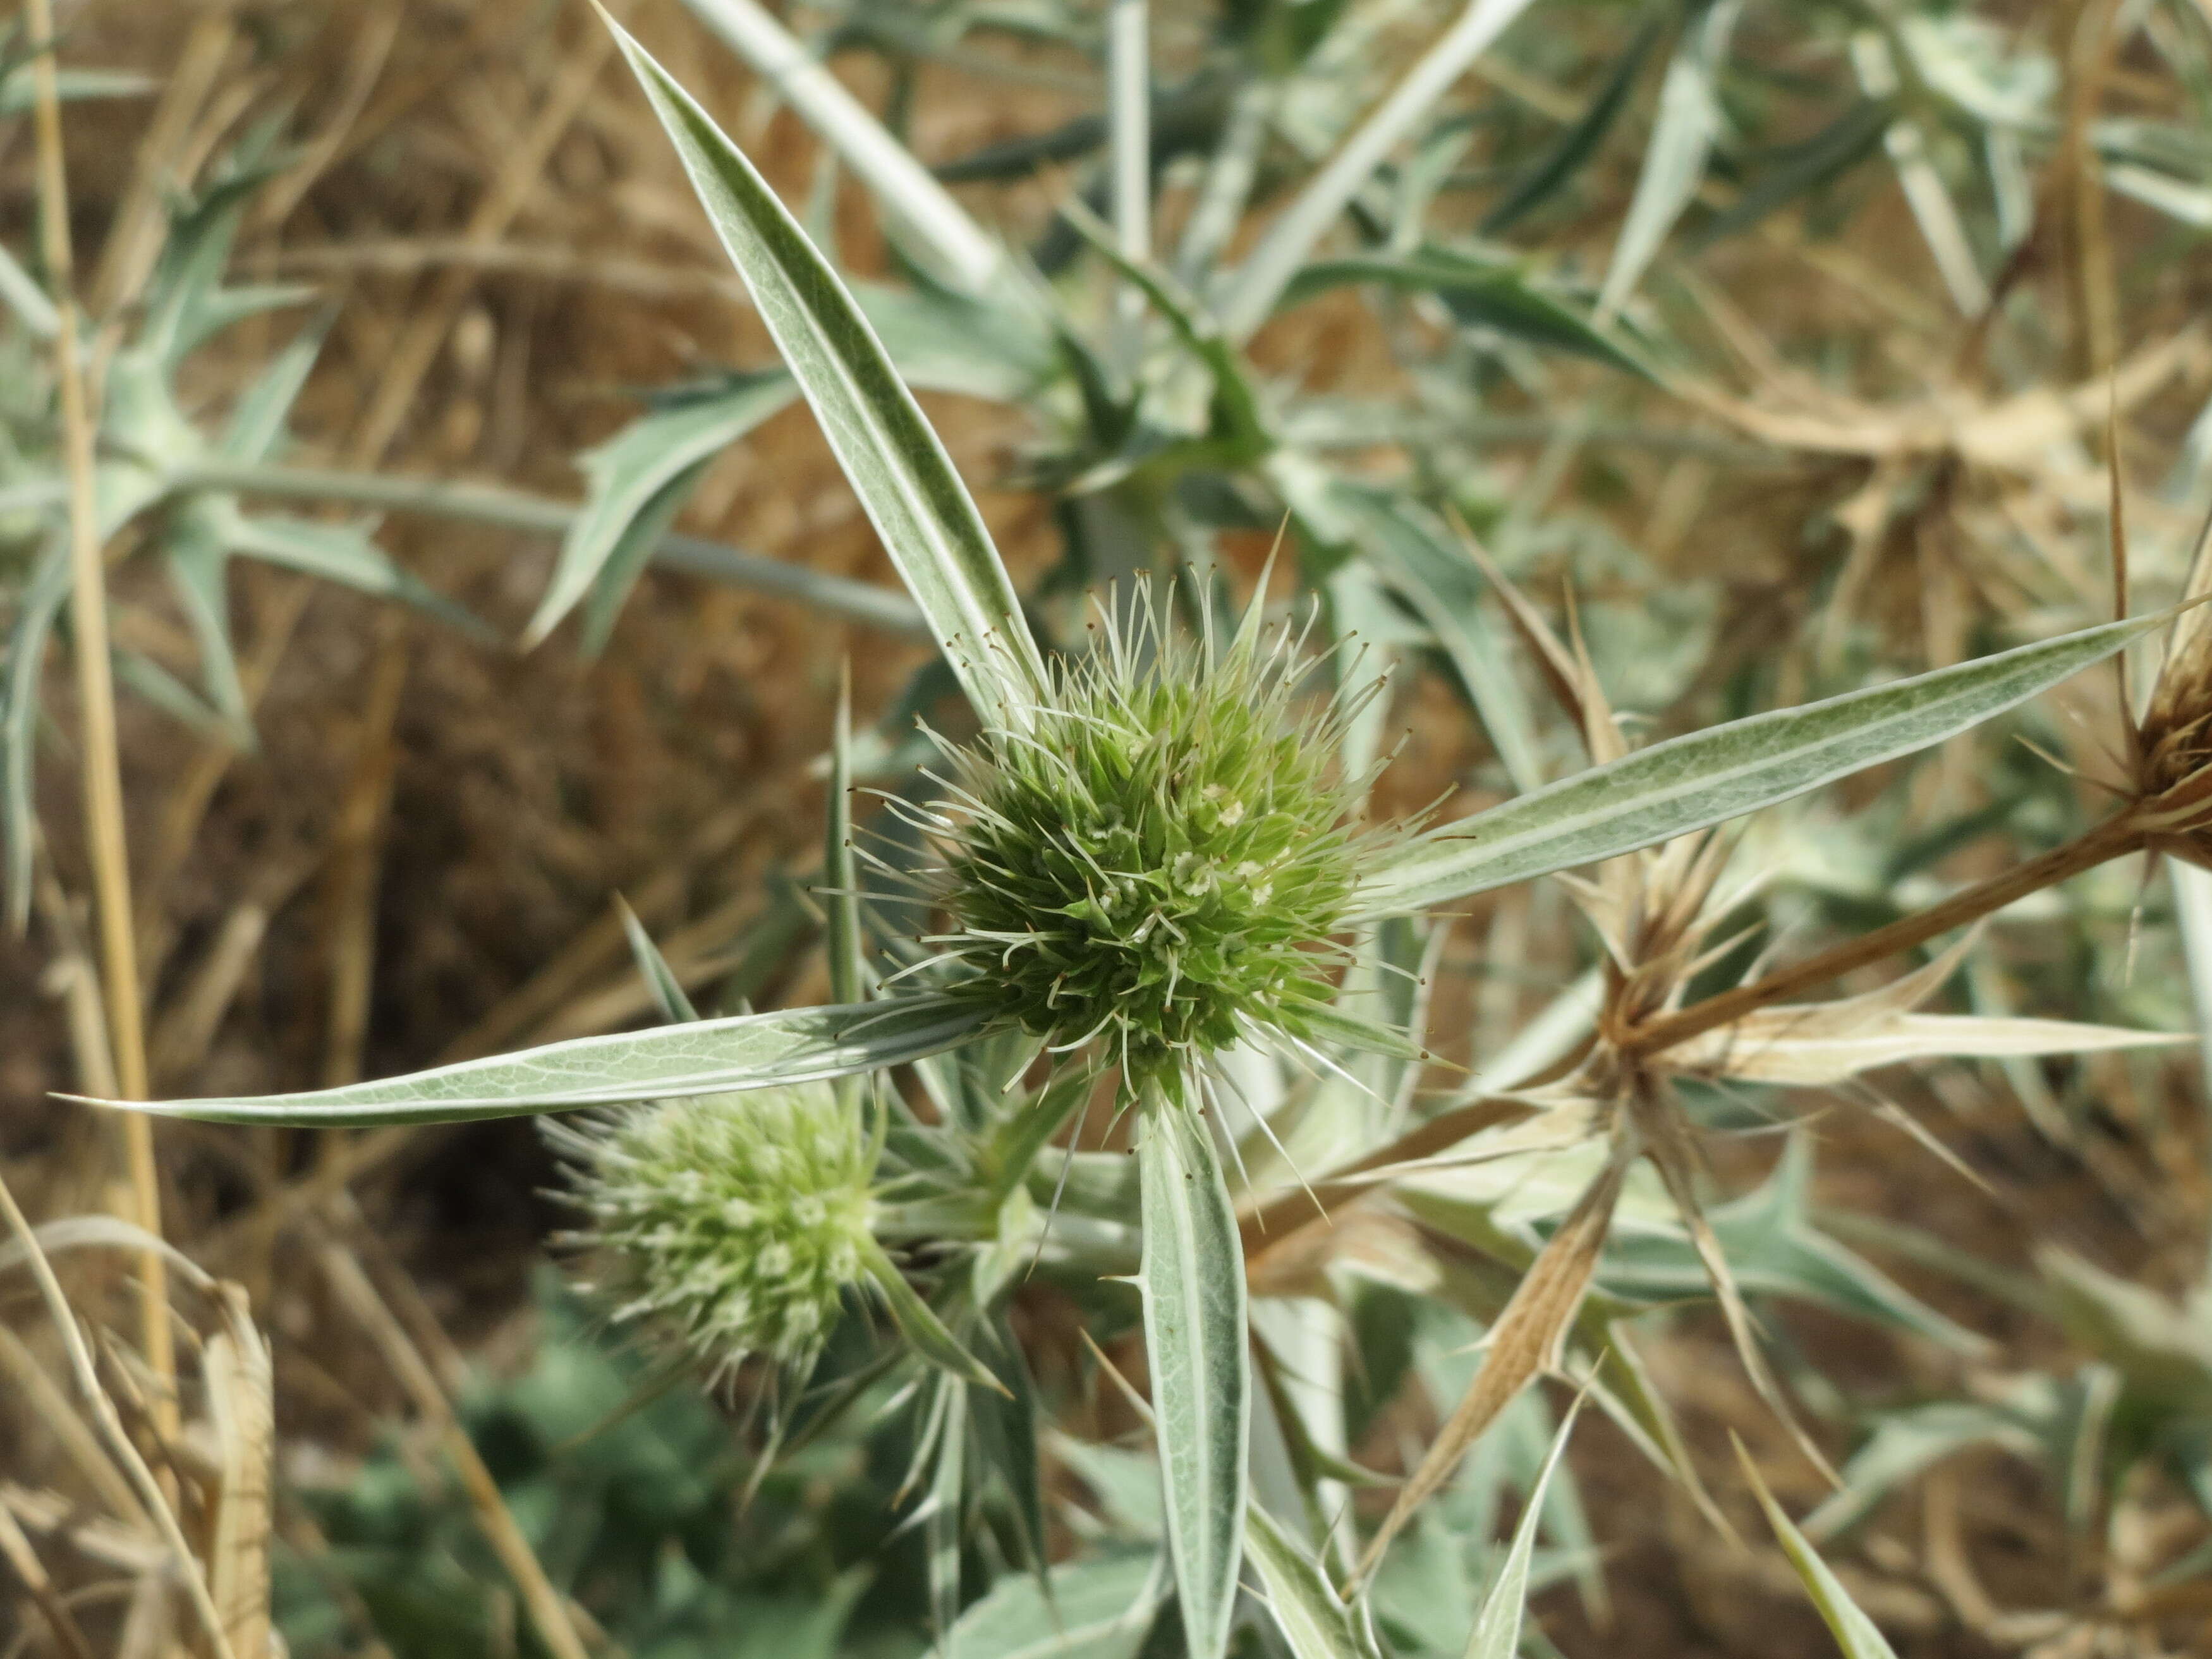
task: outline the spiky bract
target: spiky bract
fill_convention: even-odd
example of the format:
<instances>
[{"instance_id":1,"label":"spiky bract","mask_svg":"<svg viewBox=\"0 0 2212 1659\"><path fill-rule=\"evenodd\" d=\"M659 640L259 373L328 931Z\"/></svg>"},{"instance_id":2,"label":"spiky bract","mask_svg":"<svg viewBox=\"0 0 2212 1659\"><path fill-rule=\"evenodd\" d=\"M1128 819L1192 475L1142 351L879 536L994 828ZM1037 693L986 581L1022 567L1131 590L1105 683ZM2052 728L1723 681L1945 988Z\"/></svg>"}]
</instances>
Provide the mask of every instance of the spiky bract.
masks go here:
<instances>
[{"instance_id":1,"label":"spiky bract","mask_svg":"<svg viewBox=\"0 0 2212 1659\"><path fill-rule=\"evenodd\" d=\"M957 927L942 943L971 971L961 986L1058 1048L1100 1039L1134 1078L1165 1078L1242 1039L1308 1030L1310 1013L1332 1000L1330 940L1354 888L1361 835L1353 817L1366 780L1342 776L1337 757L1351 707L1339 701L1301 726L1299 638L1285 630L1263 638L1255 619L1225 647L1179 635L1143 595L1121 620L1098 625L1097 649L1055 670L1051 696L1023 732L990 732L976 748L956 751L946 874L940 897Z\"/></svg>"},{"instance_id":2,"label":"spiky bract","mask_svg":"<svg viewBox=\"0 0 2212 1659\"><path fill-rule=\"evenodd\" d=\"M837 1318L844 1291L861 1279L871 1239L870 1140L857 1115L824 1083L659 1102L586 1121L579 1128L549 1128L568 1167L571 1200L587 1219L574 1237L596 1252L618 1321L645 1321L678 1340L717 1376L753 1353L790 1365L810 1360Z\"/></svg>"}]
</instances>

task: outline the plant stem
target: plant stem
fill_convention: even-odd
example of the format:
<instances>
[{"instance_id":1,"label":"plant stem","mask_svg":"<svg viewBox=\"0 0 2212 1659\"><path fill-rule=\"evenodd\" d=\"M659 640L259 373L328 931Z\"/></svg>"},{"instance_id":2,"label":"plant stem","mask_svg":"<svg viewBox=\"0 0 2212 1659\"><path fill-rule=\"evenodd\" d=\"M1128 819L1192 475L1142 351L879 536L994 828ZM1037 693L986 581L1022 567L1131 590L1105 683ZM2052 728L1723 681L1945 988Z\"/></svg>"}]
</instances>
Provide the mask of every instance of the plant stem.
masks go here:
<instances>
[{"instance_id":1,"label":"plant stem","mask_svg":"<svg viewBox=\"0 0 2212 1659\"><path fill-rule=\"evenodd\" d=\"M582 507L510 489L370 472L261 463L238 464L207 459L185 465L171 480L172 493L214 489L274 497L332 501L465 520L532 532L561 535L578 521ZM919 611L900 592L745 552L705 538L674 534L664 536L655 548L655 560L672 568L811 605L842 618L913 638L933 638Z\"/></svg>"},{"instance_id":2,"label":"plant stem","mask_svg":"<svg viewBox=\"0 0 2212 1659\"><path fill-rule=\"evenodd\" d=\"M1218 313L1222 328L1233 342L1243 342L1264 322L1299 267L1385 157L1491 43L1525 9L1529 0L1470 0L1463 12L1276 219L1231 281Z\"/></svg>"},{"instance_id":3,"label":"plant stem","mask_svg":"<svg viewBox=\"0 0 2212 1659\"><path fill-rule=\"evenodd\" d=\"M1926 942L2096 866L2139 849L2143 836L2132 811L2125 810L2075 839L1938 903L1756 981L1632 1029L1618 1042L1623 1052L1648 1057L1814 986Z\"/></svg>"},{"instance_id":4,"label":"plant stem","mask_svg":"<svg viewBox=\"0 0 2212 1659\"><path fill-rule=\"evenodd\" d=\"M145 1099L149 1086L115 712L103 564L94 483L94 430L82 368L51 0L29 0L27 16L33 66L42 254L55 295L54 352L67 476L75 656L82 724L82 783L100 933L105 994L118 1089L125 1099ZM158 1384L153 1408L158 1430L167 1439L176 1432L175 1366L164 1260L150 1249L141 1259L142 1346ZM150 1119L127 1113L121 1121L135 1221L149 1235L161 1235L161 1204Z\"/></svg>"},{"instance_id":5,"label":"plant stem","mask_svg":"<svg viewBox=\"0 0 2212 1659\"><path fill-rule=\"evenodd\" d=\"M870 188L886 213L908 233L917 251L955 288L973 296L995 288L1007 264L1004 250L813 54L756 0L684 0L698 20L744 58Z\"/></svg>"}]
</instances>

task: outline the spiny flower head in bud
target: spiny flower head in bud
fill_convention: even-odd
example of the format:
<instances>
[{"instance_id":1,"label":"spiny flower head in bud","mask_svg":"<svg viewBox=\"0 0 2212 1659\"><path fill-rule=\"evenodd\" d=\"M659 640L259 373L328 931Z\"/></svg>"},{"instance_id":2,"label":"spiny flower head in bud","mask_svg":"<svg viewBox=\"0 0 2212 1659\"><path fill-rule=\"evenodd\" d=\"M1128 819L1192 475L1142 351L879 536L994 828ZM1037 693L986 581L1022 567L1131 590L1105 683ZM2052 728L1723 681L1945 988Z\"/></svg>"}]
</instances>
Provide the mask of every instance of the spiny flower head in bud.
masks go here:
<instances>
[{"instance_id":1,"label":"spiny flower head in bud","mask_svg":"<svg viewBox=\"0 0 2212 1659\"><path fill-rule=\"evenodd\" d=\"M954 750L951 796L933 824L949 844L939 900L956 925L937 940L967 971L957 986L1060 1049L1099 1040L1138 1080L1185 1071L1203 1054L1273 1032L1300 1036L1333 998L1331 935L1340 925L1359 875L1366 836L1355 820L1368 779L1344 777L1337 759L1346 726L1365 696L1334 702L1304 724L1303 635L1286 629L1262 635L1256 609L1226 647L1177 633L1146 592L1117 623L1111 602L1087 657L1056 667L1050 694L1021 732L990 731L975 748Z\"/></svg>"},{"instance_id":2,"label":"spiny flower head in bud","mask_svg":"<svg viewBox=\"0 0 2212 1659\"><path fill-rule=\"evenodd\" d=\"M752 1353L792 1366L811 1360L836 1320L846 1289L861 1279L872 1245L870 1178L874 1153L860 1117L824 1083L654 1102L547 1130L565 1161L569 1200L585 1218L570 1239L592 1250L618 1322L641 1322L678 1340L720 1379Z\"/></svg>"}]
</instances>

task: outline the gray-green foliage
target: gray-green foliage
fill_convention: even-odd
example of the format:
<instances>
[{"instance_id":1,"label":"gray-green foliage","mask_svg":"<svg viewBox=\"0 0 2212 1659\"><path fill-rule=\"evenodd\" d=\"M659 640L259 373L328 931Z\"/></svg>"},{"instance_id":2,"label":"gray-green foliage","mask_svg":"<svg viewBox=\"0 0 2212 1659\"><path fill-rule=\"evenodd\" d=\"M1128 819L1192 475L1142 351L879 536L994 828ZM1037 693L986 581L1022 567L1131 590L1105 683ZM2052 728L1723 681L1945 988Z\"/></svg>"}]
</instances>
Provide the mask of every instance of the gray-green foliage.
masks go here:
<instances>
[{"instance_id":1,"label":"gray-green foliage","mask_svg":"<svg viewBox=\"0 0 2212 1659\"><path fill-rule=\"evenodd\" d=\"M200 684L196 696L147 658L118 651L118 674L216 738L250 747L253 732L232 640L228 563L241 556L417 605L450 623L480 633L473 618L401 567L378 546L366 521L327 521L247 507L235 491L193 487L191 474L210 465L252 468L282 453L292 411L319 353L329 317L309 318L236 396L221 424L194 418L178 380L192 356L233 325L260 313L301 307L313 294L290 286L227 283L224 274L245 214L270 175L270 131L250 137L198 194L175 203L160 257L131 328L106 367L94 480L98 534L103 543L135 526L165 567L172 590L198 648ZM18 926L27 914L34 835L33 787L45 645L66 619L65 533L67 493L47 356L26 351L15 362L24 381L0 412L0 490L26 508L0 523L0 545L32 550L29 580L15 590L0 717L0 823L4 823L9 904Z\"/></svg>"},{"instance_id":2,"label":"gray-green foliage","mask_svg":"<svg viewBox=\"0 0 2212 1659\"><path fill-rule=\"evenodd\" d=\"M1779 94L1736 58L1746 9L1730 1L1644 8L1599 63L1567 64L1573 32L1511 33L1528 0L1479 0L1445 16L1403 73L1371 74L1376 8L1261 5L1220 31L1217 66L1158 99L1155 153L1200 168L1191 230L1170 270L1106 228L1107 185L1146 178L1094 121L972 162L969 175L1069 163L1077 191L1029 264L1000 251L941 190L895 199L913 159L750 4L694 0L694 9L771 76L886 208L928 274L896 292L851 285L713 118L627 33L620 43L780 351L781 364L667 401L585 458L586 492L528 637L538 641L580 605L594 647L708 464L798 392L811 407L940 653L871 744L838 742L823 891L832 1006L702 1020L636 933L667 1026L311 1094L165 1103L153 1109L222 1121L324 1125L445 1121L648 1101L638 1124L711 1116L744 1146L685 1143L702 1179L654 1164L651 1193L598 1231L667 1279L630 1299L710 1321L732 1288L674 1260L715 1207L767 1291L776 1264L750 1232L766 1149L857 1146L876 1090L884 1158L847 1266L784 1287L811 1312L751 1342L795 1372L787 1420L798 1444L891 1399L916 1561L897 1615L966 1659L1226 1652L1240 1627L1297 1656L1516 1652L1533 1587L1567 1574L1600 1597L1589 1526L1538 1401L1521 1395L1371 1583L1342 1596L1360 1525L1350 1396L1418 1376L1445 1409L1479 1368L1441 1364L1414 1305L1448 1310L1459 1339L1494 1321L1590 1179L1607 1101L1530 1095L1558 1141L1473 1141L1468 1168L1415 1170L1394 1214L1432 1282L1348 1289L1342 1273L1265 1279L1252 1212L1422 1127L1428 908L1731 823L1964 733L2153 633L2169 616L2099 623L2073 604L2034 641L1902 678L1887 654L1824 699L1689 730L1625 754L1607 708L1548 721L1528 694L1528 628L1460 542L1455 514L1480 521L1510 569L1548 557L1656 588L1661 579L1587 522L1531 523L1558 475L1510 502L1479 440L1499 389L1601 388L1544 434L1562 467L1597 430L1607 386L1664 386L1684 370L1668 254L1721 240L1887 161L1956 294L1992 249L1958 242L1960 130L2002 159L2051 143L2050 82L1946 17L1878 29L1810 17L1806 49L1861 70L1843 112L1784 155L1754 143ZM1728 1295L1806 1301L1974 1355L1978 1342L1838 1240L1808 1204L1808 1140L1797 1137L1766 1187L1700 1218L1638 1175L1556 1358L1645 1456L1695 1483L1671 1417L1632 1351L1631 1319L1724 1279ZM1109 1498L1060 1515L1091 1547L1046 1578L1045 1400L1030 1377L1008 1304L1033 1267L1073 1296L1102 1335L1143 1332L1160 1490L1145 1515L1125 1500L1148 1468L1121 1448L1065 1446L1058 1460ZM1491 742L1468 779L1504 801L1412 834L1360 824L1396 689L1428 658L1443 663ZM1019 475L1057 514L1063 560L1024 601L910 387L926 384L1022 405L1030 425ZM1389 399L1330 399L1258 367L1248 347L1270 318L1348 288L1382 319L1406 385ZM1469 111L1448 107L1462 71L1503 36L1587 89L1571 119L1474 107L1526 138L1527 165L1467 184ZM920 46L909 20L858 4L843 27L902 65L994 27L1091 44L1087 13L945 7ZM1225 573L1224 532L1281 529L1311 630L1307 657L1262 646L1269 595L1240 613ZM1540 246L1644 112L1656 99L1602 279ZM2188 222L2205 157L2172 132L2098 130L2112 182ZM2012 1446L2041 1431L2006 1414L1885 1422L1852 1469L1875 1492L1978 1431ZM1613 684L1683 688L1707 641L1680 594L1644 615L1649 646ZM912 716L957 686L981 727L939 781L910 776ZM240 530L223 495L198 492L174 516L208 545L313 562L301 531ZM1859 893L1800 871L1781 903L1889 905L1938 854L1908 847ZM1850 1651L1880 1654L1880 1639L1778 1510L1784 1545ZM870 842L845 793L860 751L908 820ZM289 354L233 459L260 459L313 354ZM828 1651L858 1580L816 1575L818 1611L788 1650ZM2118 1315L2087 1323L2154 1382L2182 1361ZM671 1604L735 1607L687 1545ZM1227 228L1263 198L1275 217L1241 264L1220 267ZM222 595L210 553L188 590L210 641ZM164 313L162 351L212 325L205 300ZM1069 599L1103 588L1103 639L1085 645ZM587 1207L624 1170L579 1148ZM1524 1516L1502 1553L1492 1547L1498 1494L1511 1487ZM1563 653L1535 665L1571 700L1592 695ZM1135 1152L1078 1149L1098 1109ZM1771 698L1763 670L1729 689L1736 712ZM1477 236L1455 204L1497 185ZM1407 465L1377 472L1358 457L1388 442ZM910 1066L920 1109L879 1076ZM807 1121L736 1101L806 1102ZM1832 847L1796 818L1784 840Z\"/></svg>"}]
</instances>

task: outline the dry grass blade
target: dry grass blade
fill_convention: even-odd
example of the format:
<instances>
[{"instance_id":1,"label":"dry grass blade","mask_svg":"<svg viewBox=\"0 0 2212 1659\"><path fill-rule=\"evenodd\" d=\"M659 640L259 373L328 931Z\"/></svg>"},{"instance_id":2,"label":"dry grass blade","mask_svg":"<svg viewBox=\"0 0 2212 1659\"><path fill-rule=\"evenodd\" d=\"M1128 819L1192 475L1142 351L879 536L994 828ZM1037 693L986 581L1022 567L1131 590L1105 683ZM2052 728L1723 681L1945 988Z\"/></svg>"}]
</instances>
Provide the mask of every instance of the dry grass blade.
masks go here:
<instances>
[{"instance_id":1,"label":"dry grass blade","mask_svg":"<svg viewBox=\"0 0 2212 1659\"><path fill-rule=\"evenodd\" d=\"M33 56L42 254L57 296L53 348L67 481L74 649L82 724L82 781L99 921L105 994L118 1091L131 1100L145 1098L149 1085L106 609L106 580L94 479L94 431L81 358L52 0L27 0L28 47ZM155 1407L158 1429L173 1437L177 1425L173 1394L175 1367L164 1263L151 1252L140 1262L142 1339L146 1357L165 1393ZM136 1220L150 1236L161 1233L159 1185L150 1124L127 1122L121 1127Z\"/></svg>"},{"instance_id":2,"label":"dry grass blade","mask_svg":"<svg viewBox=\"0 0 2212 1659\"><path fill-rule=\"evenodd\" d=\"M1400 1530L1447 1480L1479 1437L1533 1378L1552 1365L1595 1272L1631 1160L1625 1148L1619 1149L1542 1249L1490 1331L1483 1360L1467 1395L1450 1415L1406 1484L1353 1572L1354 1585L1370 1578Z\"/></svg>"},{"instance_id":3,"label":"dry grass blade","mask_svg":"<svg viewBox=\"0 0 2212 1659\"><path fill-rule=\"evenodd\" d=\"M1678 1114L1668 1105L1640 1093L1634 1099L1637 1120L1652 1139L1647 1150L1665 1185L1719 1303L1737 1352L1759 1397L1790 1433L1801 1452L1833 1486L1843 1484L1827 1458L1802 1426L1759 1347L1753 1321L1725 1254L1705 1217L1694 1187L1695 1151Z\"/></svg>"},{"instance_id":4,"label":"dry grass blade","mask_svg":"<svg viewBox=\"0 0 2212 1659\"><path fill-rule=\"evenodd\" d=\"M1656 1054L1802 991L1926 942L2001 909L2007 904L2137 849L2143 836L2131 813L2122 811L2076 838L1929 907L1747 984L1643 1024L1629 1035L1624 1047L1634 1054Z\"/></svg>"},{"instance_id":5,"label":"dry grass blade","mask_svg":"<svg viewBox=\"0 0 2212 1659\"><path fill-rule=\"evenodd\" d=\"M1255 1265L1309 1225L1326 1225L1338 1209L1377 1190L1378 1179L1397 1166L1428 1161L1480 1132L1531 1116L1538 1109L1521 1099L1494 1097L1477 1100L1437 1115L1389 1143L1297 1189L1279 1194L1239 1217L1245 1253Z\"/></svg>"},{"instance_id":6,"label":"dry grass blade","mask_svg":"<svg viewBox=\"0 0 2212 1659\"><path fill-rule=\"evenodd\" d=\"M394 731L406 683L409 659L404 616L397 607L387 607L377 616L377 645L359 731L354 769L334 830L325 890L331 924L330 944L331 970L322 1081L336 1087L358 1079L368 1032L374 969L375 907L398 757Z\"/></svg>"},{"instance_id":7,"label":"dry grass blade","mask_svg":"<svg viewBox=\"0 0 2212 1659\"><path fill-rule=\"evenodd\" d=\"M215 1513L208 1548L210 1587L232 1646L243 1656L270 1652L270 1577L268 1544L272 1525L270 1468L276 1433L270 1352L250 1319L243 1294L234 1286L222 1287L225 1329L209 1339L203 1354L203 1369L219 1471Z\"/></svg>"},{"instance_id":8,"label":"dry grass blade","mask_svg":"<svg viewBox=\"0 0 2212 1659\"><path fill-rule=\"evenodd\" d=\"M1826 1002L1761 1008L1655 1055L1655 1066L1668 1072L1797 1086L1826 1086L1872 1069L1916 1059L2034 1056L2173 1044L2197 1040L2191 1036L2058 1020L1985 1015L1923 1014L1914 1010L1949 978L1976 939L1971 932L1929 963L1871 992Z\"/></svg>"},{"instance_id":9,"label":"dry grass blade","mask_svg":"<svg viewBox=\"0 0 2212 1659\"><path fill-rule=\"evenodd\" d=\"M8 1505L0 1503L0 1558L4 1558L25 1586L67 1659L94 1659L94 1652L64 1600L57 1592L31 1544Z\"/></svg>"},{"instance_id":10,"label":"dry grass blade","mask_svg":"<svg viewBox=\"0 0 2212 1659\"><path fill-rule=\"evenodd\" d=\"M173 1557L177 1577L184 1583L216 1659L240 1659L234 1651L205 1579L167 1497L100 1383L96 1364L46 1253L3 1178L0 1180L0 1217L14 1237L68 1354L74 1378L114 1460L126 1474ZM147 1239L145 1254L159 1257L160 1241ZM109 1221L106 1227L127 1231L125 1224Z\"/></svg>"},{"instance_id":11,"label":"dry grass blade","mask_svg":"<svg viewBox=\"0 0 2212 1659\"><path fill-rule=\"evenodd\" d=\"M16 1395L54 1438L66 1459L112 1513L143 1530L151 1531L151 1523L136 1492L106 1455L97 1435L20 1338L3 1325L0 1325L0 1368L5 1369Z\"/></svg>"},{"instance_id":12,"label":"dry grass blade","mask_svg":"<svg viewBox=\"0 0 2212 1659\"><path fill-rule=\"evenodd\" d=\"M1580 700L1581 683L1577 662L1559 640L1546 620L1495 561L1455 508L1448 516L1465 550L1504 605L1519 638L1528 651L1553 698L1580 728L1588 725Z\"/></svg>"}]
</instances>

